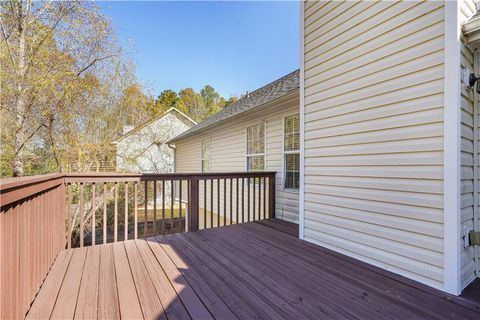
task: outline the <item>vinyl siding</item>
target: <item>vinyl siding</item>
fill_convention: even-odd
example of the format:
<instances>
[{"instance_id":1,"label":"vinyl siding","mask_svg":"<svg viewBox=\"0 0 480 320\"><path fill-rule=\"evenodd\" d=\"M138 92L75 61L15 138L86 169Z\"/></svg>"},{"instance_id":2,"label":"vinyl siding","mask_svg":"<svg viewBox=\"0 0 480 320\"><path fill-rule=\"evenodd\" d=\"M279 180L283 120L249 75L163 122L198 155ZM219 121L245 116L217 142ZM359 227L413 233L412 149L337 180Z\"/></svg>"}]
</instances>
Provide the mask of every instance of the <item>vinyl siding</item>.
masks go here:
<instances>
[{"instance_id":1,"label":"vinyl siding","mask_svg":"<svg viewBox=\"0 0 480 320\"><path fill-rule=\"evenodd\" d=\"M466 83L462 83L461 88L461 190L461 223L462 237L464 228L474 229L474 212L479 209L475 208L474 185L478 183L477 174L478 164L474 163L477 158L473 156L478 151L478 147L475 147L474 135L478 133L478 128L474 129L475 124L474 117L478 117L478 112L474 107L474 95L473 90L467 88ZM462 247L461 256L461 278L463 288L476 278L475 267L475 248L471 246L467 248ZM474 56L472 51L465 45L461 43L461 67L462 73L465 68L469 68L470 72L474 72ZM475 13L476 9L476 1L468 0L460 1L460 23L462 23Z\"/></svg>"},{"instance_id":2,"label":"vinyl siding","mask_svg":"<svg viewBox=\"0 0 480 320\"><path fill-rule=\"evenodd\" d=\"M440 289L443 288L443 142L444 10L442 2L336 2L306 3L304 9L304 55L305 203L305 240L318 244Z\"/></svg>"},{"instance_id":3,"label":"vinyl siding","mask_svg":"<svg viewBox=\"0 0 480 320\"><path fill-rule=\"evenodd\" d=\"M201 141L206 138L210 138L211 143L210 172L242 172L246 170L246 127L266 122L266 171L277 171L276 188L277 192L276 203L276 217L282 219L298 223L298 192L282 190L283 178L282 170L283 160L283 120L285 116L299 112L299 97L297 93L285 100L279 101L269 107L251 111L210 129L198 133L194 136L183 139L175 143L176 147L176 169L178 173L201 172L201 164L200 160L201 150ZM221 189L221 206L223 209L223 183ZM201 197L199 206L203 207L203 201ZM227 195L230 191L228 182L227 183ZM200 189L203 194L203 186L201 182ZM210 194L207 186L207 200ZM213 190L216 195L216 183ZM214 208L218 207L215 199ZM228 213L229 201L226 206ZM233 194L236 191L234 186Z\"/></svg>"}]
</instances>

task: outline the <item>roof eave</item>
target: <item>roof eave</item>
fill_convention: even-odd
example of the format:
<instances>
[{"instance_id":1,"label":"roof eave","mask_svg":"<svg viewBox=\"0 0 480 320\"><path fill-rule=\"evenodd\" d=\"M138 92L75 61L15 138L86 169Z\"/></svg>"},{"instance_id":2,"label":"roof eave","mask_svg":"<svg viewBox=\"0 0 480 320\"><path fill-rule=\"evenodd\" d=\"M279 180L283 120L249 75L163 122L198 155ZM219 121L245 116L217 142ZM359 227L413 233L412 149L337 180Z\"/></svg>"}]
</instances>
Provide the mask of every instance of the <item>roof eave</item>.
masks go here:
<instances>
[{"instance_id":1,"label":"roof eave","mask_svg":"<svg viewBox=\"0 0 480 320\"><path fill-rule=\"evenodd\" d=\"M474 16L462 26L462 30L463 32L464 38L467 44L474 49L476 49L480 48L480 16Z\"/></svg>"}]
</instances>

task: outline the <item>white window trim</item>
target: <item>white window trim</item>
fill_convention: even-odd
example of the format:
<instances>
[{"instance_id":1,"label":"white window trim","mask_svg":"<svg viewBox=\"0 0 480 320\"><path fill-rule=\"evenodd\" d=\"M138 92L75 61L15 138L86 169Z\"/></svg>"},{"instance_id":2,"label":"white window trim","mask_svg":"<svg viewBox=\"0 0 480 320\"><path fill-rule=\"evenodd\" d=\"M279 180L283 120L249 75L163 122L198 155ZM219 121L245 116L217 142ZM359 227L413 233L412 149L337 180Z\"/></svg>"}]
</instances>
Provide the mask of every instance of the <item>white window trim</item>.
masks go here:
<instances>
[{"instance_id":1,"label":"white window trim","mask_svg":"<svg viewBox=\"0 0 480 320\"><path fill-rule=\"evenodd\" d=\"M286 172L285 155L288 154L301 154L301 147L297 150L285 151L285 119L291 116L299 114L299 112L293 112L285 115L282 120L282 144L281 142L282 154L281 166L282 178L281 183L282 187L282 191L292 193L298 194L300 191L300 186L299 184L299 189L287 188L285 187L286 179ZM299 178L300 178L301 164L299 167ZM301 132L301 128L300 130L299 134ZM301 179L300 182L301 185Z\"/></svg>"},{"instance_id":2,"label":"white window trim","mask_svg":"<svg viewBox=\"0 0 480 320\"><path fill-rule=\"evenodd\" d=\"M267 156L267 131L266 120L263 121L264 131L264 151L263 153L255 154L248 154L248 128L262 124L262 123L253 124L249 125L244 129L245 145L245 150L244 148L245 156L245 172L249 172L248 169L248 157L259 156L264 156L264 171L267 171L267 160L266 162Z\"/></svg>"},{"instance_id":3,"label":"white window trim","mask_svg":"<svg viewBox=\"0 0 480 320\"><path fill-rule=\"evenodd\" d=\"M201 140L200 161L201 167L200 169L202 173L211 172L211 137L208 137ZM207 159L203 158L203 145L204 141L208 141L209 150ZM208 171L204 171L203 162L204 161L208 161Z\"/></svg>"}]
</instances>

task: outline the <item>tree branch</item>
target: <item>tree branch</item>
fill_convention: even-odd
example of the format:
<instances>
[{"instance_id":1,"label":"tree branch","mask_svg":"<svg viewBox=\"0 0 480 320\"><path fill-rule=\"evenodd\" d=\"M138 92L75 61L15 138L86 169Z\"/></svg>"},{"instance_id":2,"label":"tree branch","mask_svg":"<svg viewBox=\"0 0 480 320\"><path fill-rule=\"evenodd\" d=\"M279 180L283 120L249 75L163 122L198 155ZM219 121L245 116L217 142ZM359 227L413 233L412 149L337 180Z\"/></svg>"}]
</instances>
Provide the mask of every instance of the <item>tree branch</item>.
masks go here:
<instances>
[{"instance_id":1,"label":"tree branch","mask_svg":"<svg viewBox=\"0 0 480 320\"><path fill-rule=\"evenodd\" d=\"M86 71L90 68L96 63L113 57L118 56L118 54L112 54L100 58L96 58L89 63L88 65L83 68L77 73L77 77L79 77L82 73Z\"/></svg>"},{"instance_id":2,"label":"tree branch","mask_svg":"<svg viewBox=\"0 0 480 320\"><path fill-rule=\"evenodd\" d=\"M19 75L15 62L13 56L8 39L4 25L2 20L0 18L0 25L2 30L2 34L5 42L6 44L8 54L14 69L17 76Z\"/></svg>"}]
</instances>

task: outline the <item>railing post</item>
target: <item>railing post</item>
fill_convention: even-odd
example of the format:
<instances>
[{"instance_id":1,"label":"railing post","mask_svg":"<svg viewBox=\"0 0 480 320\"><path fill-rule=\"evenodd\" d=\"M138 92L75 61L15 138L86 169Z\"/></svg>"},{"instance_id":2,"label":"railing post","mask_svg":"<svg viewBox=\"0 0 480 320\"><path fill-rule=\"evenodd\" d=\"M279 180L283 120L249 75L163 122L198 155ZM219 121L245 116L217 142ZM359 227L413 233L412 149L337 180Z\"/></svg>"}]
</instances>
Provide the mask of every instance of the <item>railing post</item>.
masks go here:
<instances>
[{"instance_id":1,"label":"railing post","mask_svg":"<svg viewBox=\"0 0 480 320\"><path fill-rule=\"evenodd\" d=\"M189 231L195 231L199 229L199 180L197 176L192 176L191 180L190 181L190 189L189 196L190 194L189 205L190 210L189 215Z\"/></svg>"},{"instance_id":2,"label":"railing post","mask_svg":"<svg viewBox=\"0 0 480 320\"><path fill-rule=\"evenodd\" d=\"M276 209L275 205L276 193L276 173L273 173L269 175L269 218L275 218L275 213Z\"/></svg>"}]
</instances>

